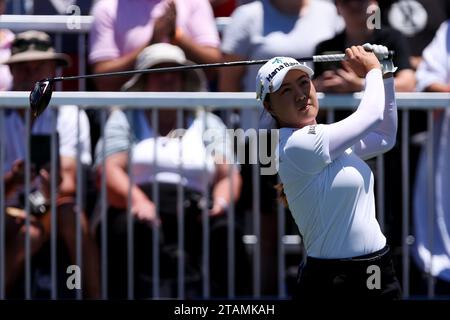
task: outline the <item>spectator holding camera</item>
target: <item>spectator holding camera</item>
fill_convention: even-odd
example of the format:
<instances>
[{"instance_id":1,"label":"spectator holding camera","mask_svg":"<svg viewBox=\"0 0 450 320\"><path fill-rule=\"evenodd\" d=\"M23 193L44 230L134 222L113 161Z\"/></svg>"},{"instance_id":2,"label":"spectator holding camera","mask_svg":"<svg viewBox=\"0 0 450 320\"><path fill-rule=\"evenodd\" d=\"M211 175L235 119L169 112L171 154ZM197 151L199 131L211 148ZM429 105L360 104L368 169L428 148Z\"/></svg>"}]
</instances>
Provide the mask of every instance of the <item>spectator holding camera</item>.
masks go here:
<instances>
[{"instance_id":1,"label":"spectator holding camera","mask_svg":"<svg viewBox=\"0 0 450 320\"><path fill-rule=\"evenodd\" d=\"M220 41L211 6L208 0L192 0L188 1L172 0L137 0L133 1L115 0L101 0L93 7L92 14L95 18L90 35L90 47L89 60L95 73L129 70L133 68L137 57L142 50L150 44L162 42L169 42L182 48L186 54L187 58L197 63L211 63L219 61L221 57L219 46ZM112 91L117 90L130 78L122 77L109 77L96 80L95 84L98 90Z\"/></svg>"},{"instance_id":2,"label":"spectator holding camera","mask_svg":"<svg viewBox=\"0 0 450 320\"><path fill-rule=\"evenodd\" d=\"M31 194L24 194L25 176L26 139L29 139L28 132L33 135L50 135L55 127L59 138L59 166L56 204L57 208L57 235L64 243L72 263L76 263L76 211L75 206L76 172L82 168L77 167L77 157L78 137L81 163L88 166L91 162L89 124L86 114L75 106L62 106L55 110L48 108L39 118L30 121L31 128L26 128L26 109L8 110L5 115L4 126L1 133L3 150L5 155L4 174L7 211L6 220L6 290L10 293L23 270L25 255L25 220L24 203L32 195L41 194L37 199L43 198L48 210L51 185L51 167L45 165L36 172L31 170ZM13 78L12 91L28 91L41 79L55 76L57 67L69 65L70 60L67 55L55 52L49 36L45 33L31 30L18 34L12 44L10 58L4 63L10 67ZM82 232L83 272L83 287L87 297L99 297L98 261L97 249L88 232L86 215L81 214ZM49 235L48 224L49 214L44 211L40 218L31 215L30 239L32 256L42 248ZM76 123L79 119L79 131Z\"/></svg>"}]
</instances>

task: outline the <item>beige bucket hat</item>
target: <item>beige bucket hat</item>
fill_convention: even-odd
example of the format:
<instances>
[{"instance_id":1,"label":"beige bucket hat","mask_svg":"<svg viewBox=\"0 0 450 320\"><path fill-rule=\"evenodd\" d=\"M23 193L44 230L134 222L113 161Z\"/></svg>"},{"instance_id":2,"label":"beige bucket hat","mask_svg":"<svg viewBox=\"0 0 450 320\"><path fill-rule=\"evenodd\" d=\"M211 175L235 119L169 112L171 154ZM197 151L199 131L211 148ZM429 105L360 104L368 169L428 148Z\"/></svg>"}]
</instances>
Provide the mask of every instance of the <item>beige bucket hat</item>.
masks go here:
<instances>
[{"instance_id":1,"label":"beige bucket hat","mask_svg":"<svg viewBox=\"0 0 450 320\"><path fill-rule=\"evenodd\" d=\"M70 65L71 61L70 57L68 55L61 53L56 53L52 44L52 40L48 34L40 31L30 30L17 34L11 45L11 57L2 63L8 65L17 63L33 61L50 60L56 61L58 65L66 67Z\"/></svg>"},{"instance_id":2,"label":"beige bucket hat","mask_svg":"<svg viewBox=\"0 0 450 320\"><path fill-rule=\"evenodd\" d=\"M187 59L182 49L176 46L166 43L157 43L147 47L141 52L137 58L135 66L137 70L143 70L151 68L161 64L166 63L182 66L188 66L194 64ZM207 82L206 77L202 70L196 69L186 70L185 73L186 79L184 89L186 91L206 91ZM127 82L122 87L123 91L142 91L142 74L136 74Z\"/></svg>"}]
</instances>

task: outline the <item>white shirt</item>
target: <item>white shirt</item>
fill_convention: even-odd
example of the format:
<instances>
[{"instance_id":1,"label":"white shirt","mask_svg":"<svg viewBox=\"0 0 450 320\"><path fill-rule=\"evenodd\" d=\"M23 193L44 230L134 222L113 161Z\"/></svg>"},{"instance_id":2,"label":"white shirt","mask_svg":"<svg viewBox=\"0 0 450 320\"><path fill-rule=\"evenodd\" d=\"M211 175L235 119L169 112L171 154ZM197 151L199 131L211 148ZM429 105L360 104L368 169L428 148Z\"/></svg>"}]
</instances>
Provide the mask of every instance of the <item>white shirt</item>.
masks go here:
<instances>
[{"instance_id":1,"label":"white shirt","mask_svg":"<svg viewBox=\"0 0 450 320\"><path fill-rule=\"evenodd\" d=\"M301 129L285 128L280 129L279 158L279 173L292 214L301 233L309 256L320 258L347 258L375 252L385 246L386 240L376 219L373 185L374 181L372 172L363 160L387 151L394 146L397 127L397 113L392 78L386 80L384 89L380 70L371 70L366 77L366 88L364 96L357 110L348 118L330 125L311 125Z\"/></svg>"},{"instance_id":2,"label":"white shirt","mask_svg":"<svg viewBox=\"0 0 450 320\"><path fill-rule=\"evenodd\" d=\"M11 170L12 164L19 159L25 159L25 136L26 132L25 121L16 111L7 111L5 118L5 126L2 133L5 153L4 172ZM59 135L59 155L67 157L76 158L77 140L77 115L78 109L76 106L68 105L59 107L56 125L57 131ZM86 113L81 109L79 113L80 123L81 161L84 164L91 164L90 139L90 128L88 119ZM31 131L32 134L51 134L52 130L53 114L50 107L36 119Z\"/></svg>"},{"instance_id":3,"label":"white shirt","mask_svg":"<svg viewBox=\"0 0 450 320\"><path fill-rule=\"evenodd\" d=\"M195 117L189 117L187 128L181 139L164 136L159 136L155 138L154 131L149 124L144 111L133 111L130 120L121 110L116 110L111 113L105 127L105 138L100 140L96 147L96 164L100 165L102 161L102 155L103 141L105 141L105 153L106 157L115 153L127 151L131 147L132 174L134 183L141 185L155 181L169 183L180 183L184 186L197 191L204 192L211 184L216 174L215 155L227 158L227 163L232 163L233 152L231 140L227 138L226 127L218 117L211 113L198 112ZM203 131L211 133L213 135L205 135ZM157 161L155 163L155 153Z\"/></svg>"},{"instance_id":4,"label":"white shirt","mask_svg":"<svg viewBox=\"0 0 450 320\"><path fill-rule=\"evenodd\" d=\"M154 133L144 116L139 118L149 131L149 137L137 142L132 151L132 159L133 181L139 185L155 181L175 184L181 182L183 186L188 187L193 190L205 192L207 188L211 183L215 173L215 165L213 156L207 153L202 135L203 129L200 116L193 120L183 135L181 139L164 136L154 138Z\"/></svg>"},{"instance_id":5,"label":"white shirt","mask_svg":"<svg viewBox=\"0 0 450 320\"><path fill-rule=\"evenodd\" d=\"M433 201L435 205L433 232L433 247L429 246L430 232L428 220L429 210L428 184L429 178L427 149L424 145L417 166L417 173L414 185L413 209L414 217L414 235L416 239L413 249L413 256L420 267L433 275L450 282L450 198L448 194L450 178L450 142L448 138L450 130L450 110L446 109L445 111L437 114L433 131L433 146L434 172L435 180ZM419 66L416 74L418 90L423 90L433 83L450 84L450 49L448 45L450 41L450 19L441 25L433 40L425 49L423 53L423 60Z\"/></svg>"},{"instance_id":6,"label":"white shirt","mask_svg":"<svg viewBox=\"0 0 450 320\"><path fill-rule=\"evenodd\" d=\"M450 28L449 30L450 20L445 21L447 22L442 23L431 43L427 46L423 52L423 59L419 65L416 73L417 85L417 91L423 91L430 85L434 83L449 84L450 82L450 52L448 45L450 42Z\"/></svg>"}]
</instances>

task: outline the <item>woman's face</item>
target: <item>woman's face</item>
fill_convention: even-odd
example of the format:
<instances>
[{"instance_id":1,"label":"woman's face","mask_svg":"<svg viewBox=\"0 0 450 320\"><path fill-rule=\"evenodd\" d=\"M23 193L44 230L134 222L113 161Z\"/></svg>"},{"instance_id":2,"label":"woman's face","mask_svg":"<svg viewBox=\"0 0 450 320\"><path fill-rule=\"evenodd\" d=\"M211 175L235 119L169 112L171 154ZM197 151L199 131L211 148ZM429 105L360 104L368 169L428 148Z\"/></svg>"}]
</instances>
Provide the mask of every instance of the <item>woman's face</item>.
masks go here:
<instances>
[{"instance_id":1,"label":"woman's face","mask_svg":"<svg viewBox=\"0 0 450 320\"><path fill-rule=\"evenodd\" d=\"M301 70L293 69L287 73L280 88L275 92L270 94L270 102L264 101L264 108L275 117L281 127L288 127L301 128L307 125L315 124L319 106L316 91L308 75Z\"/></svg>"}]
</instances>

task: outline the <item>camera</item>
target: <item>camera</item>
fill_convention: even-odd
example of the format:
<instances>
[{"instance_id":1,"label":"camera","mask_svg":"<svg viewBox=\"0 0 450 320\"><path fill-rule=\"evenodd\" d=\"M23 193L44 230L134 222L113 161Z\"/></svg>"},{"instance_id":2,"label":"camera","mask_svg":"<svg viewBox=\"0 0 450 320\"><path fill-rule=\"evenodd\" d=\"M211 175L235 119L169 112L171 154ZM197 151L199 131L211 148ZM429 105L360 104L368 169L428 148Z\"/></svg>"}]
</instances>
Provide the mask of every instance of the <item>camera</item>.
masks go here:
<instances>
[{"instance_id":1,"label":"camera","mask_svg":"<svg viewBox=\"0 0 450 320\"><path fill-rule=\"evenodd\" d=\"M47 201L45 197L41 191L39 190L33 190L28 196L28 197L23 193L19 196L20 202L22 207L25 208L25 198L27 198L30 205L30 213L36 217L40 217L46 214L48 209L47 205Z\"/></svg>"},{"instance_id":2,"label":"camera","mask_svg":"<svg viewBox=\"0 0 450 320\"><path fill-rule=\"evenodd\" d=\"M30 193L28 197L28 198L30 205L30 212L35 216L39 217L45 214L47 211L46 199L42 192L38 190L35 191Z\"/></svg>"}]
</instances>

